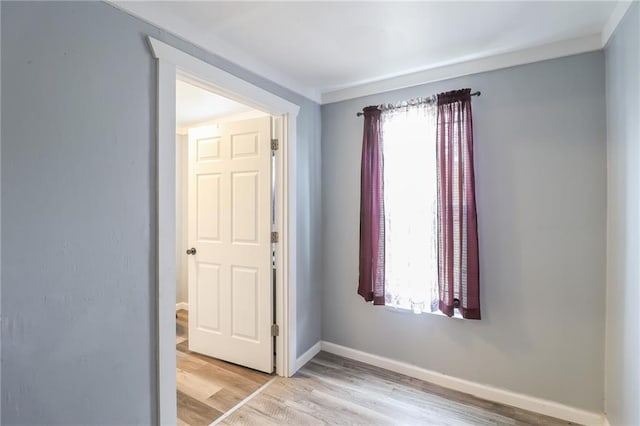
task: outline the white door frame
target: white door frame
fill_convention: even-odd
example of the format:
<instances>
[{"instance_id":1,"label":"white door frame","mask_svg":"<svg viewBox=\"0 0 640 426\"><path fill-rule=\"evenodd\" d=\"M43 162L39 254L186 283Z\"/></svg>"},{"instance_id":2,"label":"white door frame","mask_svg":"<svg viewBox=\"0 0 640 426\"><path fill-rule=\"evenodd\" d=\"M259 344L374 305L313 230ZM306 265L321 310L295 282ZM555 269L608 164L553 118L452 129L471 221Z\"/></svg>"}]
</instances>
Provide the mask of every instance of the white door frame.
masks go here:
<instances>
[{"instance_id":1,"label":"white door frame","mask_svg":"<svg viewBox=\"0 0 640 426\"><path fill-rule=\"evenodd\" d=\"M277 206L276 226L280 234L280 242L277 247L276 267L278 271L276 282L276 321L280 328L280 335L276 339L276 374L287 377L295 373L296 349L296 238L296 123L299 106L154 38L148 37L152 52L157 61L158 82L157 91L157 295L157 384L158 424L176 424L177 418L175 336L176 234L175 162L176 148L176 78L181 79L275 116L283 116L283 136L278 153Z\"/></svg>"}]
</instances>

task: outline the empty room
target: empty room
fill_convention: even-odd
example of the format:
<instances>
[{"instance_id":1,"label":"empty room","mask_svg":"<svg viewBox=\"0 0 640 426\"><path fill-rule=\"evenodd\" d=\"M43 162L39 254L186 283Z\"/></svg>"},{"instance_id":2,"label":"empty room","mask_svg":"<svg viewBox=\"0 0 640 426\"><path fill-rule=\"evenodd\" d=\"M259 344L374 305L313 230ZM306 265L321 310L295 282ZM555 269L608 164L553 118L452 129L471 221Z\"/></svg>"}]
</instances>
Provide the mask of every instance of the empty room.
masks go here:
<instances>
[{"instance_id":1,"label":"empty room","mask_svg":"<svg viewBox=\"0 0 640 426\"><path fill-rule=\"evenodd\" d=\"M0 1L0 424L5 425L541 425L640 426L640 67L640 6L637 1L291 1Z\"/></svg>"}]
</instances>

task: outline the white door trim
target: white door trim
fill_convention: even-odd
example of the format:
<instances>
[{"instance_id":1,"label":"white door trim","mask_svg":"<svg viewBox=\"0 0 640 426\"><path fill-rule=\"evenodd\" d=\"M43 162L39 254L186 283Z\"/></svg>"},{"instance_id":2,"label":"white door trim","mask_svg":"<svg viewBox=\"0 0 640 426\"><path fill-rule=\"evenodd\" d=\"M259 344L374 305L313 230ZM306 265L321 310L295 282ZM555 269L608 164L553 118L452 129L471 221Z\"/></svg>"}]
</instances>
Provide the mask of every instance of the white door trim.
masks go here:
<instances>
[{"instance_id":1,"label":"white door trim","mask_svg":"<svg viewBox=\"0 0 640 426\"><path fill-rule=\"evenodd\" d=\"M279 254L276 267L281 273L277 274L276 287L276 320L280 327L280 336L276 338L276 374L287 377L295 373L296 361L296 166L296 122L299 106L154 38L148 37L152 52L157 61L158 82L157 93L157 271L157 383L158 424L176 424L177 414L176 402L175 315L175 279L176 275L175 254L176 247L175 224L175 136L176 132L175 117L176 112L175 81L179 78L273 115L280 115L283 119L283 137L277 157L279 174L278 185L278 209L276 224L280 234Z\"/></svg>"}]
</instances>

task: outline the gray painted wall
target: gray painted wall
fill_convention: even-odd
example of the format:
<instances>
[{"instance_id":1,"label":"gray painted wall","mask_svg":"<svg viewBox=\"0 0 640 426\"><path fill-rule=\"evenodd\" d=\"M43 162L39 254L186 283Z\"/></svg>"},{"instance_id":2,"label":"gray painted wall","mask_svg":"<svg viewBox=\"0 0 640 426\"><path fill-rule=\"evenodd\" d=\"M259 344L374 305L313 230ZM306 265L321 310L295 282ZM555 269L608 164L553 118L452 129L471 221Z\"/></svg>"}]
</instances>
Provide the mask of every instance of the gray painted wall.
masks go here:
<instances>
[{"instance_id":1,"label":"gray painted wall","mask_svg":"<svg viewBox=\"0 0 640 426\"><path fill-rule=\"evenodd\" d=\"M603 411L605 258L606 149L604 57L600 51L475 75L322 106L322 171L324 248L323 335L324 340L450 375L598 412ZM363 118L355 116L364 106L396 101L464 87L482 91L482 96L473 100L480 253L482 321L465 321L427 314L416 315L368 305L357 294L358 260L360 155Z\"/></svg>"},{"instance_id":2,"label":"gray painted wall","mask_svg":"<svg viewBox=\"0 0 640 426\"><path fill-rule=\"evenodd\" d=\"M639 200L640 196L640 113L639 105L640 93L639 77L640 33L640 6L636 2L630 9L612 37L605 51L607 99L608 210L607 269L607 315L605 411L611 425L640 425L640 321L638 317L638 306L640 302L640 227L638 223L640 216Z\"/></svg>"},{"instance_id":3,"label":"gray painted wall","mask_svg":"<svg viewBox=\"0 0 640 426\"><path fill-rule=\"evenodd\" d=\"M321 337L320 279L320 107L314 103L101 2L2 2L2 177L2 245L12 250L2 252L2 424L151 424L155 418L155 249L155 65L144 37L149 34L300 105L297 163L299 248L297 308L298 312L298 353L302 353Z\"/></svg>"}]
</instances>

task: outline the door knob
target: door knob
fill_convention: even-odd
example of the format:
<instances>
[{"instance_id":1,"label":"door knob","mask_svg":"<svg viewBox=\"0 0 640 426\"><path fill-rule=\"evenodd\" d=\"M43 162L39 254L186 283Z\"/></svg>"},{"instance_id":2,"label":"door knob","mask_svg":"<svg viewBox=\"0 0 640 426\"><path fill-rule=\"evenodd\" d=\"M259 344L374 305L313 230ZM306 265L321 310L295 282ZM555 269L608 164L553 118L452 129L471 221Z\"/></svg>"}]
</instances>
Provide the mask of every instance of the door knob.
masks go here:
<instances>
[{"instance_id":1,"label":"door knob","mask_svg":"<svg viewBox=\"0 0 640 426\"><path fill-rule=\"evenodd\" d=\"M192 249L187 249L186 252L187 255L195 255L197 253L196 248L190 248Z\"/></svg>"}]
</instances>

